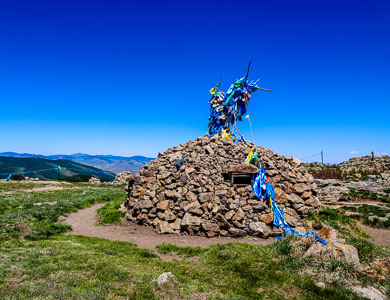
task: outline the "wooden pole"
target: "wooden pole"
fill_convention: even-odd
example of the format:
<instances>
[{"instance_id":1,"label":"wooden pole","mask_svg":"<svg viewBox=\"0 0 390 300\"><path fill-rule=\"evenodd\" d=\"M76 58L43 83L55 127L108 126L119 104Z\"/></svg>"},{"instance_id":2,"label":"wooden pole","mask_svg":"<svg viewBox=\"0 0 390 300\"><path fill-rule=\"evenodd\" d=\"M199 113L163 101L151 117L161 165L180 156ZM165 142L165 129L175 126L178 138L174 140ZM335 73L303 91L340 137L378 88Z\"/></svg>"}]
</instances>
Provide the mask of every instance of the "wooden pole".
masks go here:
<instances>
[{"instance_id":1,"label":"wooden pole","mask_svg":"<svg viewBox=\"0 0 390 300\"><path fill-rule=\"evenodd\" d=\"M249 73L250 68L252 61L250 60L248 67L247 72L244 83L246 83Z\"/></svg>"},{"instance_id":2,"label":"wooden pole","mask_svg":"<svg viewBox=\"0 0 390 300\"><path fill-rule=\"evenodd\" d=\"M258 89L267 91L272 92L271 90L263 88L256 88Z\"/></svg>"}]
</instances>

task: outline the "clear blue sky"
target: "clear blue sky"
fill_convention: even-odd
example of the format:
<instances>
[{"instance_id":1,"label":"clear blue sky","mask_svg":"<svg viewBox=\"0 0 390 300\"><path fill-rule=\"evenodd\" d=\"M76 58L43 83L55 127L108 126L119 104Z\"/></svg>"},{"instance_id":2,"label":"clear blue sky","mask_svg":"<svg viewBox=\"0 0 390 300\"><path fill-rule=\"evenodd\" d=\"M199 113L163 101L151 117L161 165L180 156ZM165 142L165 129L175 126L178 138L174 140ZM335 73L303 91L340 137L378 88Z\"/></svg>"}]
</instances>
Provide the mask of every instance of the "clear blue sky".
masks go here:
<instances>
[{"instance_id":1,"label":"clear blue sky","mask_svg":"<svg viewBox=\"0 0 390 300\"><path fill-rule=\"evenodd\" d=\"M271 89L272 93L258 91L252 95L248 110L253 123L256 143L285 155L293 155L299 158L324 151L326 162L336 162L358 155L368 154L371 149L379 153L390 152L390 26L388 1L128 1L21 1L5 0L0 2L0 104L0 151L10 151L49 154L82 152L92 154L137 155L154 156L167 148L205 134L207 130L209 90L223 76L222 87L225 91L235 78L244 77L249 60L253 60L249 79L260 78L261 86ZM249 127L246 120L237 125L247 138L251 139Z\"/></svg>"}]
</instances>

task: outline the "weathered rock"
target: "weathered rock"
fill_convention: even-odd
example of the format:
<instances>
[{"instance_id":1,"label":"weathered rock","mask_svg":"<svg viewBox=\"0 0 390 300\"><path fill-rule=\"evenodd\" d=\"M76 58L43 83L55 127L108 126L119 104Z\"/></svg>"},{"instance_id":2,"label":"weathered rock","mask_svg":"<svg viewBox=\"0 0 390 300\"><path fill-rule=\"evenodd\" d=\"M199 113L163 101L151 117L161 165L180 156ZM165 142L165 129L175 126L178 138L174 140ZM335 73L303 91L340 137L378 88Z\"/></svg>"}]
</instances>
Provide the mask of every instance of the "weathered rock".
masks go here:
<instances>
[{"instance_id":1,"label":"weathered rock","mask_svg":"<svg viewBox=\"0 0 390 300\"><path fill-rule=\"evenodd\" d=\"M371 286L365 287L358 286L354 286L353 288L352 286L352 290L362 297L372 300L385 300L388 298L383 294L377 289Z\"/></svg>"},{"instance_id":2,"label":"weathered rock","mask_svg":"<svg viewBox=\"0 0 390 300\"><path fill-rule=\"evenodd\" d=\"M224 171L227 173L244 173L255 174L259 172L259 169L255 166L251 164L239 164L241 165L236 165L228 168Z\"/></svg>"},{"instance_id":3,"label":"weathered rock","mask_svg":"<svg viewBox=\"0 0 390 300\"><path fill-rule=\"evenodd\" d=\"M175 276L170 272L164 272L159 276L157 280L157 284L160 286L168 284L174 282L172 283L177 282L177 280Z\"/></svg>"},{"instance_id":4,"label":"weathered rock","mask_svg":"<svg viewBox=\"0 0 390 300\"><path fill-rule=\"evenodd\" d=\"M286 221L291 227L295 227L296 226L298 221L294 216L290 216L289 214L285 214L284 217Z\"/></svg>"},{"instance_id":5,"label":"weathered rock","mask_svg":"<svg viewBox=\"0 0 390 300\"><path fill-rule=\"evenodd\" d=\"M337 204L339 201L352 200L345 196L352 190L358 191L362 190L378 194L386 194L386 190L390 189L390 181L381 180L373 181L360 181L362 180L354 181L342 181L334 179L315 179L315 183L318 185L318 196L320 201L327 204Z\"/></svg>"},{"instance_id":6,"label":"weathered rock","mask_svg":"<svg viewBox=\"0 0 390 300\"><path fill-rule=\"evenodd\" d=\"M324 226L318 233L320 237L326 240L327 243L324 247L321 243L316 243L312 244L306 252L305 255L319 255L327 259L331 259L342 260L355 266L359 271L363 270L359 260L357 249L351 245L345 244L344 242L337 240L337 233L335 229L328 226Z\"/></svg>"},{"instance_id":7,"label":"weathered rock","mask_svg":"<svg viewBox=\"0 0 390 300\"><path fill-rule=\"evenodd\" d=\"M227 221L225 217L219 214L216 217L216 219L220 227L225 228L229 228L230 226L230 225Z\"/></svg>"},{"instance_id":8,"label":"weathered rock","mask_svg":"<svg viewBox=\"0 0 390 300\"><path fill-rule=\"evenodd\" d=\"M281 204L286 202L287 200L287 195L284 191L277 187L275 189L275 200L279 203Z\"/></svg>"},{"instance_id":9,"label":"weathered rock","mask_svg":"<svg viewBox=\"0 0 390 300\"><path fill-rule=\"evenodd\" d=\"M185 206L184 209L185 212L189 211L193 209L199 209L200 207L200 203L197 201L195 201Z\"/></svg>"},{"instance_id":10,"label":"weathered rock","mask_svg":"<svg viewBox=\"0 0 390 300\"><path fill-rule=\"evenodd\" d=\"M89 180L89 184L94 184L98 185L102 183L101 182L100 179L95 177L91 177Z\"/></svg>"},{"instance_id":11,"label":"weathered rock","mask_svg":"<svg viewBox=\"0 0 390 300\"><path fill-rule=\"evenodd\" d=\"M232 218L233 221L241 221L245 216L245 214L242 208L239 208L236 212Z\"/></svg>"},{"instance_id":12,"label":"weathered rock","mask_svg":"<svg viewBox=\"0 0 390 300\"><path fill-rule=\"evenodd\" d=\"M165 210L169 207L170 203L170 201L168 200L164 200L164 201L157 203L157 209L164 210Z\"/></svg>"},{"instance_id":13,"label":"weathered rock","mask_svg":"<svg viewBox=\"0 0 390 300\"><path fill-rule=\"evenodd\" d=\"M214 155L214 151L209 145L205 147L206 152L211 155Z\"/></svg>"},{"instance_id":14,"label":"weathered rock","mask_svg":"<svg viewBox=\"0 0 390 300\"><path fill-rule=\"evenodd\" d=\"M197 201L197 195L194 193L190 191L186 193L186 199L191 202Z\"/></svg>"},{"instance_id":15,"label":"weathered rock","mask_svg":"<svg viewBox=\"0 0 390 300\"><path fill-rule=\"evenodd\" d=\"M117 173L113 182L115 184L128 184L130 180L134 180L134 178L133 174L129 171L122 171L118 173Z\"/></svg>"},{"instance_id":16,"label":"weathered rock","mask_svg":"<svg viewBox=\"0 0 390 300\"><path fill-rule=\"evenodd\" d=\"M295 184L293 187L294 192L299 193L297 194L301 194L305 192L306 191L312 190L311 189L311 187L307 185L302 183L297 183L299 184Z\"/></svg>"},{"instance_id":17,"label":"weathered rock","mask_svg":"<svg viewBox=\"0 0 390 300\"><path fill-rule=\"evenodd\" d=\"M214 196L213 193L201 193L200 195L199 193L198 199L200 203L210 202L212 201Z\"/></svg>"},{"instance_id":18,"label":"weathered rock","mask_svg":"<svg viewBox=\"0 0 390 300\"><path fill-rule=\"evenodd\" d=\"M216 222L209 220L202 220L201 223L202 228L206 231L211 231L218 232L220 231L220 227L219 226Z\"/></svg>"},{"instance_id":19,"label":"weathered rock","mask_svg":"<svg viewBox=\"0 0 390 300\"><path fill-rule=\"evenodd\" d=\"M289 202L293 205L294 209L298 210L300 208L304 206L304 202L302 198L301 198L297 195L293 193L289 194L287 194L287 198Z\"/></svg>"},{"instance_id":20,"label":"weathered rock","mask_svg":"<svg viewBox=\"0 0 390 300\"><path fill-rule=\"evenodd\" d=\"M305 199L305 204L309 206L317 208L317 206L318 208L320 204L319 200L314 197L310 196L310 198L306 200Z\"/></svg>"},{"instance_id":21,"label":"weathered rock","mask_svg":"<svg viewBox=\"0 0 390 300\"><path fill-rule=\"evenodd\" d=\"M141 209L145 208L145 209L153 207L153 205L152 201L148 200L141 200L140 203L140 207Z\"/></svg>"},{"instance_id":22,"label":"weathered rock","mask_svg":"<svg viewBox=\"0 0 390 300\"><path fill-rule=\"evenodd\" d=\"M228 232L233 236L242 237L247 235L247 232L244 230L236 228L231 227L231 228L228 229Z\"/></svg>"},{"instance_id":23,"label":"weathered rock","mask_svg":"<svg viewBox=\"0 0 390 300\"><path fill-rule=\"evenodd\" d=\"M383 180L385 180L390 181L390 173L381 173L380 175Z\"/></svg>"},{"instance_id":24,"label":"weathered rock","mask_svg":"<svg viewBox=\"0 0 390 300\"><path fill-rule=\"evenodd\" d=\"M260 220L266 224L271 224L273 222L274 214L275 213L270 213L268 214L264 214L260 216Z\"/></svg>"},{"instance_id":25,"label":"weathered rock","mask_svg":"<svg viewBox=\"0 0 390 300\"><path fill-rule=\"evenodd\" d=\"M249 229L254 233L252 234L260 236L266 238L267 238L271 232L271 230L265 223L261 222L253 222L249 224Z\"/></svg>"},{"instance_id":26,"label":"weathered rock","mask_svg":"<svg viewBox=\"0 0 390 300\"><path fill-rule=\"evenodd\" d=\"M180 162L183 157L181 153L182 152L176 152L174 153L170 155L169 154L169 159L170 163L175 165Z\"/></svg>"},{"instance_id":27,"label":"weathered rock","mask_svg":"<svg viewBox=\"0 0 390 300\"><path fill-rule=\"evenodd\" d=\"M190 213L186 213L183 218L181 222L181 226L198 226L200 225L201 219L200 217L191 215Z\"/></svg>"},{"instance_id":28,"label":"weathered rock","mask_svg":"<svg viewBox=\"0 0 390 300\"><path fill-rule=\"evenodd\" d=\"M156 227L158 233L161 234L169 233L173 233L173 230L169 223L167 221L163 221L159 220Z\"/></svg>"},{"instance_id":29,"label":"weathered rock","mask_svg":"<svg viewBox=\"0 0 390 300\"><path fill-rule=\"evenodd\" d=\"M193 168L189 168L191 167L187 168L186 167L185 172L186 174L190 174L194 172L196 170Z\"/></svg>"},{"instance_id":30,"label":"weathered rock","mask_svg":"<svg viewBox=\"0 0 390 300\"><path fill-rule=\"evenodd\" d=\"M172 229L175 230L180 230L181 228L181 224L182 220L179 218L177 218L174 222L170 224Z\"/></svg>"}]
</instances>

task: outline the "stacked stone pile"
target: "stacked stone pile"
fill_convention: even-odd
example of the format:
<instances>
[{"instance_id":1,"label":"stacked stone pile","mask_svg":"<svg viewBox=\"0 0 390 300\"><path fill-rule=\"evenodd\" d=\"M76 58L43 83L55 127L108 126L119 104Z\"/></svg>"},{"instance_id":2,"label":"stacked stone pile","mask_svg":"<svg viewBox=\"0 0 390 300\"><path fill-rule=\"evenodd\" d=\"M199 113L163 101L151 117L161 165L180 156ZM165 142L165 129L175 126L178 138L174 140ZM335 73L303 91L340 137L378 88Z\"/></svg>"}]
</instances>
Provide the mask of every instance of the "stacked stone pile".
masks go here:
<instances>
[{"instance_id":1,"label":"stacked stone pile","mask_svg":"<svg viewBox=\"0 0 390 300\"><path fill-rule=\"evenodd\" d=\"M355 157L343 162L338 165L343 172L349 174L356 172L360 172L365 171L374 173L381 174L382 179L386 180L390 180L390 158L387 154L382 156L374 157L374 160L368 159L371 157L369 156ZM370 160L363 166L362 165L368 160Z\"/></svg>"},{"instance_id":2,"label":"stacked stone pile","mask_svg":"<svg viewBox=\"0 0 390 300\"><path fill-rule=\"evenodd\" d=\"M122 171L117 174L116 175L115 180L114 178L113 184L123 185L124 184L128 184L130 180L132 180L134 177L130 171Z\"/></svg>"},{"instance_id":3,"label":"stacked stone pile","mask_svg":"<svg viewBox=\"0 0 390 300\"><path fill-rule=\"evenodd\" d=\"M147 164L139 171L128 187L128 197L125 204L127 210L126 217L133 222L155 226L157 233L179 233L206 236L237 236L254 235L264 237L281 233L278 229L272 226L273 215L270 210L268 204L254 196L251 184L243 185L233 185L226 174L233 169L247 169L240 167L244 162L253 145L241 143L237 145L230 139L215 136L210 139L206 136L169 149ZM313 181L313 177L307 172L301 161L293 157L285 157L263 147L258 147L261 164L266 169L267 175L275 187L276 201L285 213L285 219L293 227L302 225L301 218L311 212L317 211L320 203L316 196L316 185Z\"/></svg>"},{"instance_id":4,"label":"stacked stone pile","mask_svg":"<svg viewBox=\"0 0 390 300\"><path fill-rule=\"evenodd\" d=\"M91 184L93 184L100 185L101 183L100 179L96 177L92 177L90 178L88 183Z\"/></svg>"}]
</instances>

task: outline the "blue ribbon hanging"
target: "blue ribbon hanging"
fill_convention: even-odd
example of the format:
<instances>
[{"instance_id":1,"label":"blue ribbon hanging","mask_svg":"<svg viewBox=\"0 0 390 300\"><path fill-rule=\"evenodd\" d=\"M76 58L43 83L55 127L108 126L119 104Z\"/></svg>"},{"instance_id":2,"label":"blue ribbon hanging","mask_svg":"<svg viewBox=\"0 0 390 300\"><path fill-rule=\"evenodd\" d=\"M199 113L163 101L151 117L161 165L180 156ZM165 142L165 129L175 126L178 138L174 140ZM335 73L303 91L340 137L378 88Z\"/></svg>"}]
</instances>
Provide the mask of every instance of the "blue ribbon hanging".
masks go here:
<instances>
[{"instance_id":1,"label":"blue ribbon hanging","mask_svg":"<svg viewBox=\"0 0 390 300\"><path fill-rule=\"evenodd\" d=\"M271 199L272 205L272 209L274 213L273 226L281 227L287 236L292 235L296 235L300 237L315 237L316 241L321 242L324 247L327 243L325 240L319 237L317 232L300 233L290 227L283 216L284 214L283 210L277 205L274 199L275 195L274 187L271 182L270 183L265 173L264 168L260 168L259 173L255 177L252 189L256 197L260 199L262 198L266 200ZM276 239L281 239L284 237L280 236Z\"/></svg>"}]
</instances>

